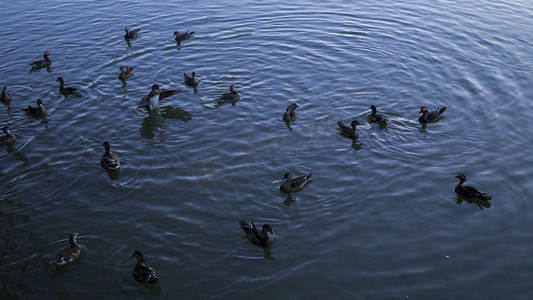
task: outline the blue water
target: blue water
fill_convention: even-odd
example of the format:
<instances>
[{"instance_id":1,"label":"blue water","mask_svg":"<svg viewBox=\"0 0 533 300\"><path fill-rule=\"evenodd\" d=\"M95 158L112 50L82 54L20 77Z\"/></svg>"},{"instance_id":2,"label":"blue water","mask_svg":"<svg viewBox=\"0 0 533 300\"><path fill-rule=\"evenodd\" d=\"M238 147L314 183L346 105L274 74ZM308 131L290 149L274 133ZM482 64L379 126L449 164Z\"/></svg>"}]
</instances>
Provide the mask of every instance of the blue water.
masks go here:
<instances>
[{"instance_id":1,"label":"blue water","mask_svg":"<svg viewBox=\"0 0 533 300\"><path fill-rule=\"evenodd\" d=\"M250 299L367 299L371 298L448 299L529 298L533 292L530 229L533 225L531 150L533 146L532 127L533 10L529 2L453 1L293 1L289 3L254 1L213 2L85 1L67 2L22 0L1 3L0 85L14 96L10 108L0 104L0 126L10 125L18 140L0 152L0 299L137 299L149 296L164 299ZM240 219L271 224L277 235L273 248L265 250L248 242L239 226ZM162 282L155 289L138 284L132 277L134 249L142 251ZM467 175L467 182L494 197L488 204L457 200L454 189L459 171ZM83 252L75 264L59 267L49 263L68 242L68 234L76 230ZM180 89L182 93L162 101L158 109L148 112L136 107L155 82L165 89ZM312 183L289 197L277 188L287 170L296 175L313 172ZM123 163L118 178L110 176L99 165L105 139ZM421 105L433 110L446 105L443 121L425 126L417 122ZM355 118L361 122L357 142L340 136L336 121L349 124ZM20 109L34 104L41 97L49 115L44 119L29 118ZM390 119L387 128L367 123L371 103ZM220 104L215 101L232 83L241 94L239 102ZM26 63L42 58L43 51L51 51L52 68L33 71ZM298 102L297 121L287 126L281 118L287 104ZM80 88L80 97L62 97L56 77L63 76L65 85ZM201 82L196 90L183 84L183 74L195 71ZM120 65L134 66L134 75L124 83L117 78ZM141 28L139 37L128 44L124 39L124 27ZM194 37L176 45L172 33L196 30Z\"/></svg>"}]
</instances>

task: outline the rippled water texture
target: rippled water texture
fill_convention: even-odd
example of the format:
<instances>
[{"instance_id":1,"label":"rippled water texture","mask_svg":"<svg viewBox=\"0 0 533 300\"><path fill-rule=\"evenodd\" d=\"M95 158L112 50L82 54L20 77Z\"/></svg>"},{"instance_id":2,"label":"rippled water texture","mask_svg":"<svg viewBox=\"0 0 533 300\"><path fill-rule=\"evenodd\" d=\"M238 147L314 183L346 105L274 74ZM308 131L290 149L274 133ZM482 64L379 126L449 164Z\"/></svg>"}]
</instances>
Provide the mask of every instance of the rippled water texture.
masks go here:
<instances>
[{"instance_id":1,"label":"rippled water texture","mask_svg":"<svg viewBox=\"0 0 533 300\"><path fill-rule=\"evenodd\" d=\"M137 299L149 295L162 299L251 299L477 298L481 299L528 298L533 293L532 232L533 223L531 150L533 146L532 127L533 9L528 1L358 1L220 2L84 1L66 2L21 0L2 2L0 81L14 97L10 109L0 104L0 126L9 125L18 138L14 145L0 148L0 299ZM248 242L239 226L240 219L271 224L277 235L273 248L265 250ZM158 288L147 288L132 280L133 250L141 250L162 281ZM466 173L468 183L494 196L489 204L457 200L454 190L458 172ZM61 268L48 263L68 243L68 233L78 231L82 252L79 261ZM153 83L183 92L162 101L159 108L149 113L136 107ZM313 172L312 182L300 192L288 197L277 188L287 170L296 175ZM110 177L99 165L105 139L123 163L119 175ZM441 122L422 126L417 120L420 107L448 107ZM337 121L348 123L355 118L361 122L359 139L354 142L338 134ZM44 119L29 118L20 110L42 98L49 115ZM371 103L391 121L385 129L367 122ZM51 51L52 68L32 71L26 63L42 58L43 51ZM213 100L227 91L232 83L241 94L239 102L219 104ZM58 90L57 76L65 78L65 85L80 88L80 97L63 97ZM288 103L298 102L297 120L288 126L280 119ZM120 65L134 66L134 75L123 84L117 77ZM184 85L183 74L195 71L201 82L196 89ZM194 37L177 45L172 34L176 31L196 30ZM128 44L123 38L125 26L141 29L139 37Z\"/></svg>"}]
</instances>

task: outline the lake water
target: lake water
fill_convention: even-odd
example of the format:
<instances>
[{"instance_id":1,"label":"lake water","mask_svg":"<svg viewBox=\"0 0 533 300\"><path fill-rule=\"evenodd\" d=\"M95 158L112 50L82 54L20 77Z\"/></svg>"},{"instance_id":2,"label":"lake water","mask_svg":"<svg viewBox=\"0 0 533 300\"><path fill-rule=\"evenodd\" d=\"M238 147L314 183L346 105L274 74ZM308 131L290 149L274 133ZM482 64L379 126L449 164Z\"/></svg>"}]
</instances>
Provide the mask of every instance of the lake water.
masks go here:
<instances>
[{"instance_id":1,"label":"lake water","mask_svg":"<svg viewBox=\"0 0 533 300\"><path fill-rule=\"evenodd\" d=\"M533 9L529 1L305 1L196 1L192 2L112 1L3 1L1 24L0 86L6 85L13 98L10 110L0 103L0 126L9 125L17 136L15 145L0 147L0 299L139 299L148 296L160 299L341 299L530 298L533 293L533 243L532 166L533 32ZM269 222L278 236L272 248L265 250L246 241L238 221L252 219L259 225ZM159 287L140 286L132 277L134 250L141 250L161 280ZM466 174L468 183L494 196L490 203L462 202L454 193L458 172ZM68 234L77 231L83 250L78 262L60 268L48 263L68 243ZM162 101L159 108L149 113L136 107L155 82L163 89L181 89L182 93ZM312 183L290 197L278 191L282 176L287 170L296 175L313 172ZM123 162L118 178L109 176L99 163L105 139ZM447 107L443 121L423 126L418 121L420 107ZM338 134L337 121L348 123L355 118L361 122L359 139L355 142ZM20 109L34 104L41 97L49 115L44 119L29 118ZM371 103L391 121L385 129L367 122ZM43 51L51 51L52 68L32 72L27 63L42 58ZM230 83L242 94L238 102L219 105L213 100L228 91ZM57 76L65 78L65 85L80 88L80 97L63 97L58 90ZM298 102L297 121L287 126L281 118L287 104ZM182 74L195 71L201 82L196 90L184 85ZM123 84L117 77L120 65L134 66L134 75ZM174 31L196 31L194 37L177 45L172 36ZM139 37L128 44L124 39L124 27L141 28Z\"/></svg>"}]
</instances>

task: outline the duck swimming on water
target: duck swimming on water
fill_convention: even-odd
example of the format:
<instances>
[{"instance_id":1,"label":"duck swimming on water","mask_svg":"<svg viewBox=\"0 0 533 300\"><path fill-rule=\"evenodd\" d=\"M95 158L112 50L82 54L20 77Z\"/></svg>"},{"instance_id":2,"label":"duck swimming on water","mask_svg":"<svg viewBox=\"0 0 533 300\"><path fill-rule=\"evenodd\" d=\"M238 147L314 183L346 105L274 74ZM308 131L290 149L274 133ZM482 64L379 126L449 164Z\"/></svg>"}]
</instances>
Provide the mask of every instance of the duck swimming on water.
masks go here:
<instances>
[{"instance_id":1,"label":"duck swimming on water","mask_svg":"<svg viewBox=\"0 0 533 300\"><path fill-rule=\"evenodd\" d=\"M351 127L346 126L342 121L338 121L338 125L340 130L341 135L342 135L349 138L356 139L359 137L359 134L356 128L357 125L361 125L357 120L353 120L351 123Z\"/></svg>"},{"instance_id":2,"label":"duck swimming on water","mask_svg":"<svg viewBox=\"0 0 533 300\"><path fill-rule=\"evenodd\" d=\"M150 110L157 108L158 106L159 101L181 92L181 90L161 90L157 84L154 84L149 94L142 98L138 106Z\"/></svg>"},{"instance_id":3,"label":"duck swimming on water","mask_svg":"<svg viewBox=\"0 0 533 300\"><path fill-rule=\"evenodd\" d=\"M222 102L230 102L237 101L240 97L239 92L236 90L235 89L233 84L231 84L230 87L230 92L228 93L224 93L221 98L217 99L217 101Z\"/></svg>"},{"instance_id":4,"label":"duck swimming on water","mask_svg":"<svg viewBox=\"0 0 533 300\"><path fill-rule=\"evenodd\" d=\"M422 123L433 123L438 121L442 119L442 114L446 109L446 107L438 108L434 111L428 112L428 111L427 107L421 107L420 112L418 113L422 113L422 117L421 115L418 120Z\"/></svg>"},{"instance_id":5,"label":"duck swimming on water","mask_svg":"<svg viewBox=\"0 0 533 300\"><path fill-rule=\"evenodd\" d=\"M6 90L7 86L4 86L4 87L0 95L0 101L5 104L8 105L9 105L12 99L12 97Z\"/></svg>"},{"instance_id":6,"label":"duck swimming on water","mask_svg":"<svg viewBox=\"0 0 533 300\"><path fill-rule=\"evenodd\" d=\"M110 146L109 142L105 141L101 145L105 148L105 152L101 159L101 166L105 169L109 171L114 171L119 169L120 167L120 160L118 156L110 151Z\"/></svg>"},{"instance_id":7,"label":"duck swimming on water","mask_svg":"<svg viewBox=\"0 0 533 300\"><path fill-rule=\"evenodd\" d=\"M119 79L124 80L132 76L133 74L133 67L129 67L121 66L120 69L120 73L118 77Z\"/></svg>"},{"instance_id":8,"label":"duck swimming on water","mask_svg":"<svg viewBox=\"0 0 533 300\"><path fill-rule=\"evenodd\" d=\"M312 173L309 173L302 176L297 177L293 177L292 173L288 172L286 174L285 172L284 177L283 176L284 181L280 186L280 190L286 193L297 192L301 190L307 184L309 180L312 176Z\"/></svg>"},{"instance_id":9,"label":"duck swimming on water","mask_svg":"<svg viewBox=\"0 0 533 300\"><path fill-rule=\"evenodd\" d=\"M285 113L283 114L282 119L286 122L291 122L296 120L296 115L295 111L299 106L295 103L293 103L289 105L288 106Z\"/></svg>"},{"instance_id":10,"label":"duck swimming on water","mask_svg":"<svg viewBox=\"0 0 533 300\"><path fill-rule=\"evenodd\" d=\"M75 232L71 233L69 237L70 247L67 247L61 250L56 257L55 263L58 265L63 265L68 263L72 263L74 260L78 258L81 252L81 248L79 244L77 243L76 239L79 234L80 233Z\"/></svg>"},{"instance_id":11,"label":"duck swimming on water","mask_svg":"<svg viewBox=\"0 0 533 300\"><path fill-rule=\"evenodd\" d=\"M136 38L140 29L136 29L129 31L129 27L125 27L125 33L124 38L127 39L127 40Z\"/></svg>"},{"instance_id":12,"label":"duck swimming on water","mask_svg":"<svg viewBox=\"0 0 533 300\"><path fill-rule=\"evenodd\" d=\"M193 72L192 71L191 76L188 76L185 72L184 75L184 81L186 85L194 87L198 85L199 83L198 79L195 78L195 72Z\"/></svg>"},{"instance_id":13,"label":"duck swimming on water","mask_svg":"<svg viewBox=\"0 0 533 300\"><path fill-rule=\"evenodd\" d=\"M60 93L64 95L66 97L69 95L73 94L79 89L70 87L64 87L64 81L62 77L58 77L56 81L58 81L60 82L60 86L59 89Z\"/></svg>"},{"instance_id":14,"label":"duck swimming on water","mask_svg":"<svg viewBox=\"0 0 533 300\"><path fill-rule=\"evenodd\" d=\"M46 116L47 113L43 105L43 103L41 99L38 99L37 102L37 107L33 107L29 105L28 104L28 108L24 109L21 109L28 115L36 117L42 117Z\"/></svg>"},{"instance_id":15,"label":"duck swimming on water","mask_svg":"<svg viewBox=\"0 0 533 300\"><path fill-rule=\"evenodd\" d=\"M176 42L181 42L179 41L185 40L191 38L194 33L195 33L194 31L190 32L188 31L185 33L181 34L177 31L175 31L174 34Z\"/></svg>"},{"instance_id":16,"label":"duck swimming on water","mask_svg":"<svg viewBox=\"0 0 533 300\"><path fill-rule=\"evenodd\" d=\"M145 258L143 254L139 251L135 251L131 256L136 258L137 262L134 268L133 273L133 277L137 282L154 285L159 284L159 280L155 273L154 269L146 265L145 264Z\"/></svg>"},{"instance_id":17,"label":"duck swimming on water","mask_svg":"<svg viewBox=\"0 0 533 300\"><path fill-rule=\"evenodd\" d=\"M262 230L259 230L254 224L252 220L249 225L247 222L241 220L240 225L249 240L254 244L263 247L268 247L272 245L274 241L273 237L271 235L275 234L272 228L269 224L265 224L262 226Z\"/></svg>"},{"instance_id":18,"label":"duck swimming on water","mask_svg":"<svg viewBox=\"0 0 533 300\"><path fill-rule=\"evenodd\" d=\"M372 112L368 119L370 123L378 123L382 125L386 125L388 122L387 118L383 114L379 114L377 113L377 109L375 105L371 105L370 108L372 111Z\"/></svg>"},{"instance_id":19,"label":"duck swimming on water","mask_svg":"<svg viewBox=\"0 0 533 300\"><path fill-rule=\"evenodd\" d=\"M52 62L51 61L48 57L51 53L47 51L45 51L43 57L45 58L42 60L40 60L29 63L29 65L31 65L35 68L41 68L48 67L50 66Z\"/></svg>"},{"instance_id":20,"label":"duck swimming on water","mask_svg":"<svg viewBox=\"0 0 533 300\"><path fill-rule=\"evenodd\" d=\"M3 132L7 135L3 136L0 136L0 146L8 145L16 141L16 136L10 132L10 128L9 126L5 126L4 128L3 126Z\"/></svg>"},{"instance_id":21,"label":"duck swimming on water","mask_svg":"<svg viewBox=\"0 0 533 300\"><path fill-rule=\"evenodd\" d=\"M459 195L466 198L474 198L482 200L491 200L492 198L491 196L485 193L483 193L479 191L475 188L470 186L463 186L463 184L466 180L466 176L462 173L460 173L454 178L458 178L460 181L455 187L455 192Z\"/></svg>"}]
</instances>

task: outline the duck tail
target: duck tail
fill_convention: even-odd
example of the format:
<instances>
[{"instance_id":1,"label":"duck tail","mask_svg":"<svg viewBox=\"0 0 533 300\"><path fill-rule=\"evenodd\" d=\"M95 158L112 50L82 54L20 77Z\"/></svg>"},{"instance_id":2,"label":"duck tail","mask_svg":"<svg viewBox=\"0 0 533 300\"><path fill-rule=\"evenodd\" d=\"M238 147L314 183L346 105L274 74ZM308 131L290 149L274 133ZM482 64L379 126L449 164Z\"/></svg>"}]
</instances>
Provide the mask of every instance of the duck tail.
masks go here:
<instances>
[{"instance_id":1,"label":"duck tail","mask_svg":"<svg viewBox=\"0 0 533 300\"><path fill-rule=\"evenodd\" d=\"M241 219L240 224L241 228L244 229L250 229L250 224L249 224L246 222L242 220Z\"/></svg>"},{"instance_id":2,"label":"duck tail","mask_svg":"<svg viewBox=\"0 0 533 300\"><path fill-rule=\"evenodd\" d=\"M448 108L445 107L441 107L443 108L438 109L438 115L440 115Z\"/></svg>"},{"instance_id":3,"label":"duck tail","mask_svg":"<svg viewBox=\"0 0 533 300\"><path fill-rule=\"evenodd\" d=\"M307 180L311 178L312 177L312 173L309 173L305 175L305 179Z\"/></svg>"}]
</instances>

